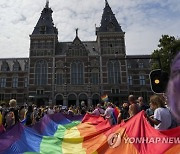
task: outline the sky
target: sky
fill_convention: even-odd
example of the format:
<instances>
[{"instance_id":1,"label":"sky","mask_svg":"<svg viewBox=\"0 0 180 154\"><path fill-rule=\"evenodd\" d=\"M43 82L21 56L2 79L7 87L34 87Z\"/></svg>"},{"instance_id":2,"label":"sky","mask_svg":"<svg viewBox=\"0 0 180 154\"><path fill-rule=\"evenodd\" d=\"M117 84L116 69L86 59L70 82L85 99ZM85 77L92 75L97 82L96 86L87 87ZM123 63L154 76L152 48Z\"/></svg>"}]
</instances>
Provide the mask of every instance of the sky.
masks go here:
<instances>
[{"instance_id":1,"label":"sky","mask_svg":"<svg viewBox=\"0 0 180 154\"><path fill-rule=\"evenodd\" d=\"M178 0L108 0L110 6L123 30L125 33L126 51L127 55L151 54L157 47L161 36L166 34L178 38L180 37L180 4ZM40 16L41 12L45 6L47 0L0 0L0 58L9 58L28 57L29 55L30 40L29 36L32 32ZM105 5L105 0L49 0L49 4L53 11L53 21L59 32L58 37L59 42L73 41L75 37L75 29L78 28L79 38L83 41L96 41L95 26L99 27Z\"/></svg>"}]
</instances>

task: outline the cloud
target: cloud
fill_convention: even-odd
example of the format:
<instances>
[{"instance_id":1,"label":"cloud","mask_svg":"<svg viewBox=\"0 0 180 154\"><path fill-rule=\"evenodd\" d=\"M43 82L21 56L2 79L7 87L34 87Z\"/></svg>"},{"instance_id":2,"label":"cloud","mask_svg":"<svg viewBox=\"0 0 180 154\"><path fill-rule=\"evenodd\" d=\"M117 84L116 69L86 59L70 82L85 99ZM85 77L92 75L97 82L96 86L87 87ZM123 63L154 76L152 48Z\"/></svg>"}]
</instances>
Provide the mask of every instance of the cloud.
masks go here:
<instances>
[{"instance_id":1,"label":"cloud","mask_svg":"<svg viewBox=\"0 0 180 154\"><path fill-rule=\"evenodd\" d=\"M152 51L157 48L158 41L163 34L174 35L176 38L179 34L180 20L179 22L180 14L180 3L176 0L128 0L123 0L119 1L115 0L108 1L118 21L126 33L125 37L127 54L151 54ZM45 0L6 0L0 0L0 26L1 24L0 33L0 51L1 57L28 57L29 53L29 34L31 34L40 16L40 14L45 5ZM58 0L54 1L50 0L50 6L54 12L53 13L53 18L55 26L58 28L59 34L59 41L73 41L75 34L75 28L79 28L79 36L82 41L92 40L96 40L95 27L100 25L102 15L104 7L104 0Z\"/></svg>"}]
</instances>

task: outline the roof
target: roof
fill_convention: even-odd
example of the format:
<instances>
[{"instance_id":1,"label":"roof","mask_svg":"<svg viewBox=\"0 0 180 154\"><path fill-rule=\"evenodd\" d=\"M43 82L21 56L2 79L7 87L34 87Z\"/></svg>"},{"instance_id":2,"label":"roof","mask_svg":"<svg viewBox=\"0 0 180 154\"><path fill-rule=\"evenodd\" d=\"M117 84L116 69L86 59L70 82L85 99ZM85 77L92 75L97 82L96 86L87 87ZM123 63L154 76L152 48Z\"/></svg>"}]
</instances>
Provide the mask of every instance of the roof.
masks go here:
<instances>
[{"instance_id":1,"label":"roof","mask_svg":"<svg viewBox=\"0 0 180 154\"><path fill-rule=\"evenodd\" d=\"M35 27L33 33L32 31L32 35L41 34L58 34L58 30L57 29L54 25L52 17L52 14L53 12L51 8L49 8L49 1L47 1L46 4L45 8L43 9L40 17Z\"/></svg>"},{"instance_id":2,"label":"roof","mask_svg":"<svg viewBox=\"0 0 180 154\"><path fill-rule=\"evenodd\" d=\"M105 2L105 6L101 21L101 25L98 30L100 32L107 32L111 31L118 32L122 32L121 26L119 24L115 16L115 15L112 10L107 1L107 0Z\"/></svg>"}]
</instances>

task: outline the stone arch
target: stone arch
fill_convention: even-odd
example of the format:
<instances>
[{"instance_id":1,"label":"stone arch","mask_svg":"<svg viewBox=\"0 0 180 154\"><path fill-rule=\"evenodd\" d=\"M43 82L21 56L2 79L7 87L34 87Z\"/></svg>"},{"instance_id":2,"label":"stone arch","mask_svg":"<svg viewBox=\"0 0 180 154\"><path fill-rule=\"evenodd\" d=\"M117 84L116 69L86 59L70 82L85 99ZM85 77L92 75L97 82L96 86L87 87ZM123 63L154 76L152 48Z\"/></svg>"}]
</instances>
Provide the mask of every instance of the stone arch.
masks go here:
<instances>
[{"instance_id":1,"label":"stone arch","mask_svg":"<svg viewBox=\"0 0 180 154\"><path fill-rule=\"evenodd\" d=\"M88 98L86 93L80 93L78 99L79 97L79 103L81 106L81 102L84 101L87 107L88 103Z\"/></svg>"},{"instance_id":2,"label":"stone arch","mask_svg":"<svg viewBox=\"0 0 180 154\"><path fill-rule=\"evenodd\" d=\"M100 103L100 95L98 94L93 94L92 99L92 105L95 106L99 103Z\"/></svg>"},{"instance_id":3,"label":"stone arch","mask_svg":"<svg viewBox=\"0 0 180 154\"><path fill-rule=\"evenodd\" d=\"M68 101L67 105L69 106L74 105L72 106L76 105L77 95L73 93L72 93L68 95Z\"/></svg>"},{"instance_id":4,"label":"stone arch","mask_svg":"<svg viewBox=\"0 0 180 154\"><path fill-rule=\"evenodd\" d=\"M63 95L61 94L57 94L55 97L56 105L63 105Z\"/></svg>"}]
</instances>

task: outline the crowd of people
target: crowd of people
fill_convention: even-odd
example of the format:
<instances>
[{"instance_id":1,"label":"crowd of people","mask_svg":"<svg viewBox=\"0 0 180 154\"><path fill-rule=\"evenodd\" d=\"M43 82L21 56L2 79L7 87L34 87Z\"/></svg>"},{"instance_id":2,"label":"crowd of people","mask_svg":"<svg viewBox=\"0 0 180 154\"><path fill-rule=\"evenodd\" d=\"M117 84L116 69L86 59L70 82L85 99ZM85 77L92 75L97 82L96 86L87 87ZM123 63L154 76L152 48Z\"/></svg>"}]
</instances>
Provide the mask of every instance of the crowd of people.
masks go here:
<instances>
[{"instance_id":1,"label":"crowd of people","mask_svg":"<svg viewBox=\"0 0 180 154\"><path fill-rule=\"evenodd\" d=\"M9 106L7 106L4 103L0 105L0 134L7 130L12 128L15 124L19 122L27 126L31 126L40 121L43 116L47 114L53 114L60 113L67 114L72 116L77 115L83 115L87 113L97 116L101 116L105 119L109 120L110 124L113 125L128 121L130 119L138 113L143 110L145 111L145 115L152 126L153 126L157 129L163 130L171 128L172 122L172 116L170 110L166 106L164 97L156 95L151 96L150 101L150 106L143 102L143 97L139 97L136 99L134 95L129 95L127 103L123 103L122 106L118 106L118 103L104 102L99 103L96 107L92 106L87 107L84 103L79 107L75 106L71 106L68 108L60 105L56 106L57 105L51 106L45 106L37 107L36 105L24 106L18 107L15 99L9 100Z\"/></svg>"},{"instance_id":2,"label":"crowd of people","mask_svg":"<svg viewBox=\"0 0 180 154\"><path fill-rule=\"evenodd\" d=\"M70 106L69 108L65 108L61 105L57 106L45 106L37 107L36 105L24 106L18 107L15 99L10 100L8 106L4 103L0 104L0 134L7 130L12 128L15 124L19 122L27 126L31 126L40 121L43 116L47 114L52 114L59 113L68 114L72 116L81 114L83 115L87 113L97 116L101 116L109 121L111 125L118 124L122 122L126 122L138 113L144 109L145 116L150 124L156 129L160 130L164 130L179 126L180 122L180 94L179 96L180 90L180 52L174 60L172 64L170 77L167 88L166 97L164 94L158 95L152 95L149 100L150 104L144 103L143 99L140 95L137 100L136 97L130 94L127 102L122 104L120 107L119 104L108 102L100 102L96 107L90 106L87 107L85 104L81 104L81 106Z\"/></svg>"}]
</instances>

